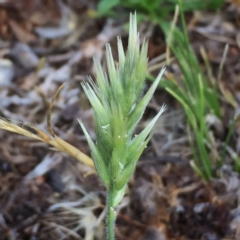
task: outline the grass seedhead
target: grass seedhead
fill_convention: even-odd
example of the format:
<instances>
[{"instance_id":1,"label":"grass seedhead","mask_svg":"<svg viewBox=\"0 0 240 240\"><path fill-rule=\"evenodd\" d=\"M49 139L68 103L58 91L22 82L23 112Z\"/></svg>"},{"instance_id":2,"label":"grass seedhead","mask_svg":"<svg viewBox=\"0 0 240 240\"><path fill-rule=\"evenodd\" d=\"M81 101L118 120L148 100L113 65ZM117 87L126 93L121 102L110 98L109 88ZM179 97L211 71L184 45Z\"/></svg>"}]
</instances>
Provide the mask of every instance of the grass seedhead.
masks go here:
<instances>
[{"instance_id":1,"label":"grass seedhead","mask_svg":"<svg viewBox=\"0 0 240 240\"><path fill-rule=\"evenodd\" d=\"M128 48L125 55L120 37L118 39L118 48L119 64L115 65L110 45L106 45L107 70L107 74L105 74L98 59L94 59L96 74L96 83L91 79L82 83L82 86L93 108L96 133L96 143L94 144L81 121L80 124L85 134L92 153L96 169L101 180L107 189L108 193L108 237L112 240L114 236L113 228L116 215L114 209L121 200L124 195L127 184L133 173L138 160L150 138L150 133L155 123L166 107L163 107L156 116L142 132L137 136L134 135L134 131L155 91L163 74L164 68L161 72L146 94L143 97L143 92L147 71L147 42L144 40L141 48L138 32L137 34L137 25L136 14L130 14L130 21Z\"/></svg>"}]
</instances>

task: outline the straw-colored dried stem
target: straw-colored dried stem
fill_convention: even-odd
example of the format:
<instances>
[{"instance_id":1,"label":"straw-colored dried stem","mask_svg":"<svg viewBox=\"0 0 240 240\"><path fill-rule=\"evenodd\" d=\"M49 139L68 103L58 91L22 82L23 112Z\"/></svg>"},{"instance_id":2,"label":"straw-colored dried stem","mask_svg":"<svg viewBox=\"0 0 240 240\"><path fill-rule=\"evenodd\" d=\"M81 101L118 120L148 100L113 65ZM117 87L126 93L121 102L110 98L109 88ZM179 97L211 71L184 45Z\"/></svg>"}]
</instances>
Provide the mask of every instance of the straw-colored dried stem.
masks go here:
<instances>
[{"instance_id":1,"label":"straw-colored dried stem","mask_svg":"<svg viewBox=\"0 0 240 240\"><path fill-rule=\"evenodd\" d=\"M19 134L24 136L29 137L34 139L48 144L52 146L57 150L64 152L78 160L78 161L91 167L94 168L94 164L92 160L92 159L82 152L75 147L58 137L56 135L53 130L51 123L51 115L53 106L56 98L59 93L64 86L64 84L62 84L58 89L54 95L50 104L49 105L47 117L48 130L51 135L52 136L50 136L43 131L32 126L27 126L27 129L23 127L17 125L4 119L0 119L0 129L2 129Z\"/></svg>"},{"instance_id":2,"label":"straw-colored dried stem","mask_svg":"<svg viewBox=\"0 0 240 240\"><path fill-rule=\"evenodd\" d=\"M92 159L82 152L75 147L55 135L56 136L52 137L48 135L43 131L32 126L28 126L28 130L15 124L3 119L0 119L0 129L2 129L22 135L48 144L52 146L57 150L64 152L78 160L78 161L87 165L93 168L94 168L94 165Z\"/></svg>"},{"instance_id":3,"label":"straw-colored dried stem","mask_svg":"<svg viewBox=\"0 0 240 240\"><path fill-rule=\"evenodd\" d=\"M47 115L47 120L48 130L50 134L51 134L54 138L55 134L52 127L51 122L52 109L56 99L58 95L62 89L65 85L65 83L63 83L57 90L54 95L49 105Z\"/></svg>"}]
</instances>

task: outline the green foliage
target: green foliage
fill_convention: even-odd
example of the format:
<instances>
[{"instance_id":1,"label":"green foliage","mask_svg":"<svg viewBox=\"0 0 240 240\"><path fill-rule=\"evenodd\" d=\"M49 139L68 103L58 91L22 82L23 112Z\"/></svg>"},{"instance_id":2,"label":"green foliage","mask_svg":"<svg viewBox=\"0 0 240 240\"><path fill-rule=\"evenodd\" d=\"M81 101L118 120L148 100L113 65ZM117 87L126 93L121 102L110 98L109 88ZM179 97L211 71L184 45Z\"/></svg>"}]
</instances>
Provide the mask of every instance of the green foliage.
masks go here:
<instances>
[{"instance_id":1,"label":"green foliage","mask_svg":"<svg viewBox=\"0 0 240 240\"><path fill-rule=\"evenodd\" d=\"M221 118L221 114L216 85L210 85L205 77L191 48L188 38L182 8L181 10L181 15L182 29L181 31L175 27L172 33L172 36L168 36L168 39L172 39L168 43L171 50L178 61L180 67L183 75L182 78L183 83L180 85L174 80L168 80L162 81L160 85L165 89L180 102L184 109L187 117L188 123L193 131L194 135L194 141L196 141L196 146L191 138L191 142L194 156L194 167L197 173L201 175L205 180L209 180L214 175L214 165L209 154L209 150L207 146L211 146L209 130L205 120L207 114L211 114L220 119ZM161 26L167 36L169 33L170 25L161 23Z\"/></svg>"},{"instance_id":2,"label":"green foliage","mask_svg":"<svg viewBox=\"0 0 240 240\"><path fill-rule=\"evenodd\" d=\"M155 91L163 73L163 69L155 81L143 97L143 92L147 71L147 44L145 40L140 49L139 37L137 31L137 24L136 15L130 15L130 22L128 49L125 55L123 47L120 37L118 40L118 48L119 64L115 65L110 46L106 45L106 54L108 75L104 72L98 59L94 59L94 63L96 71L96 83L90 78L81 84L93 108L96 131L96 145L91 139L82 122L79 121L89 144L96 169L101 180L107 189L108 193L108 213L109 239L113 238L112 228L114 219L114 213L113 209L118 205L124 195L126 186L135 169L138 160L150 138L150 132L153 126L161 114L164 110L163 107L160 111L140 134L134 136L134 131Z\"/></svg>"},{"instance_id":3,"label":"green foliage","mask_svg":"<svg viewBox=\"0 0 240 240\"><path fill-rule=\"evenodd\" d=\"M111 0L113 1L105 0L101 0L98 5L98 13L101 15L105 15L114 14L114 7L123 7L128 9L131 11L136 9L139 13L144 14L150 18L153 21L164 19L169 15L169 13L174 11L175 7L179 0ZM221 7L224 1L225 0L183 0L182 2L184 11L197 10L205 10L203 9L215 10Z\"/></svg>"}]
</instances>

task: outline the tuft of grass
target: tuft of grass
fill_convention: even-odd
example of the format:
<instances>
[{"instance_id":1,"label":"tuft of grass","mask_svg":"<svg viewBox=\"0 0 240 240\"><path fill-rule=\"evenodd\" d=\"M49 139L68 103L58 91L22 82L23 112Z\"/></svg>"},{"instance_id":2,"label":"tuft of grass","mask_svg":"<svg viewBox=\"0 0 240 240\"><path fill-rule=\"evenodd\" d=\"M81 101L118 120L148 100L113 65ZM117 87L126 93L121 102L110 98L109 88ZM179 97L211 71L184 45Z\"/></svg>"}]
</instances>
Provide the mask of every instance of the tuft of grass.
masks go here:
<instances>
[{"instance_id":1,"label":"tuft of grass","mask_svg":"<svg viewBox=\"0 0 240 240\"><path fill-rule=\"evenodd\" d=\"M164 31L167 38L167 58L169 58L169 47L178 62L182 73L182 83L179 83L174 79L163 80L159 85L162 87L172 95L182 106L185 112L187 119L188 127L187 127L190 145L191 145L194 160L190 163L198 175L200 175L202 179L208 181L216 175L217 169L223 165L226 153L230 151L228 146L236 122L237 114L234 118L230 127L224 143L222 143L222 149L218 152L216 148L216 144L212 133L207 122L208 118L214 119L221 124L222 115L219 98L219 90L230 105L236 108L236 104L233 97L221 84L220 80L222 68L228 51L228 46L225 47L222 61L219 68L218 81L212 77L211 72L210 74L208 79L203 73L199 63L192 49L188 38L186 26L183 13L182 1L179 0L179 6L176 7L175 16L172 25L166 23L160 22L161 27ZM233 154L231 153L235 171L239 171L239 159ZM181 26L181 30L175 26L178 18L179 10L180 8ZM201 48L203 54L204 60L209 73L211 71L209 63L204 56L205 54Z\"/></svg>"},{"instance_id":2,"label":"tuft of grass","mask_svg":"<svg viewBox=\"0 0 240 240\"><path fill-rule=\"evenodd\" d=\"M85 134L92 153L92 157L99 177L106 188L108 193L107 203L108 207L107 227L108 239L114 240L114 225L116 216L115 209L123 198L127 184L135 169L138 159L147 145L151 137L150 132L154 125L165 108L163 107L140 134L134 136L134 131L155 91L163 74L164 68L160 73L155 81L144 96L143 93L147 71L147 42L144 40L141 48L137 28L137 19L136 14L130 16L130 23L128 47L125 54L121 39L118 37L118 66L114 62L110 46L106 45L107 73L104 72L98 59L94 59L94 64L96 71L96 83L90 78L81 84L91 104L94 111L94 117L96 132L96 144L92 141L82 122L79 122Z\"/></svg>"},{"instance_id":3,"label":"tuft of grass","mask_svg":"<svg viewBox=\"0 0 240 240\"><path fill-rule=\"evenodd\" d=\"M216 84L213 80L211 83L207 80L202 71L194 53L192 50L188 39L186 26L183 14L183 8L180 3L180 12L182 28L181 30L172 25L170 33L169 30L169 25L165 24L161 24L162 29L165 31L168 41L167 43L174 55L178 61L182 74L182 83L181 85L174 79L163 81L159 84L174 97L183 107L187 117L187 121L190 127L190 130L194 132L194 140L189 131L189 139L191 144L194 157L194 161L192 165L195 170L201 177L207 181L214 176L214 170L216 166L209 153L212 147L212 143L209 129L206 123L206 115L209 114L214 115L216 118L221 119L221 112Z\"/></svg>"}]
</instances>

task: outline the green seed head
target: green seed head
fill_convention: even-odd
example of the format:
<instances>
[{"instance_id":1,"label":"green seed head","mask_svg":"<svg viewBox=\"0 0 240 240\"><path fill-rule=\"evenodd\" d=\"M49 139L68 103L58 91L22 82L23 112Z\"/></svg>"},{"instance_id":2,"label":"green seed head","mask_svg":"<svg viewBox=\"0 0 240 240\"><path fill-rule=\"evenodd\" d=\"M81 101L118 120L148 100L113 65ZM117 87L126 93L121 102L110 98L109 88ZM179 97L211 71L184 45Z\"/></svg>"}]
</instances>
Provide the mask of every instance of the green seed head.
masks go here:
<instances>
[{"instance_id":1,"label":"green seed head","mask_svg":"<svg viewBox=\"0 0 240 240\"><path fill-rule=\"evenodd\" d=\"M161 71L159 75L146 94L143 97L143 90L147 73L147 42L144 40L140 49L139 37L137 30L136 14L131 14L130 19L129 40L126 55L124 52L122 42L118 37L118 64L115 64L111 51L110 45L106 45L107 73L104 72L98 59L94 59L94 64L96 71L96 83L91 79L82 83L82 86L93 108L94 112L96 132L96 143L94 144L81 121L80 124L87 138L92 154L96 169L101 180L107 188L114 188L117 193L115 201L119 202L125 188L134 170L138 160L150 138L149 134L153 126L164 110L164 106L156 116L139 135L134 136L134 131L144 112L158 85L164 70Z\"/></svg>"}]
</instances>

